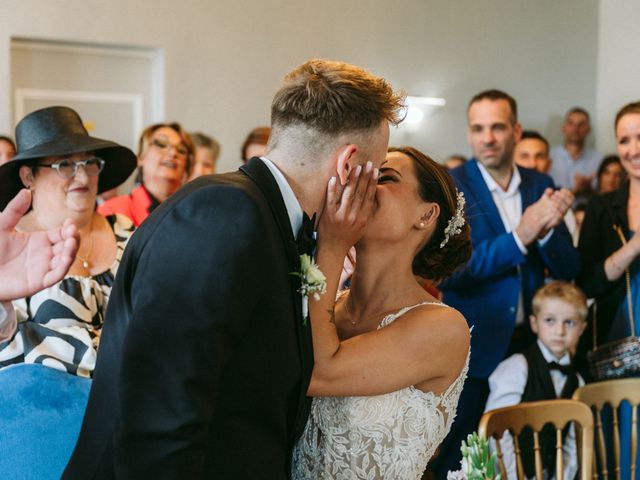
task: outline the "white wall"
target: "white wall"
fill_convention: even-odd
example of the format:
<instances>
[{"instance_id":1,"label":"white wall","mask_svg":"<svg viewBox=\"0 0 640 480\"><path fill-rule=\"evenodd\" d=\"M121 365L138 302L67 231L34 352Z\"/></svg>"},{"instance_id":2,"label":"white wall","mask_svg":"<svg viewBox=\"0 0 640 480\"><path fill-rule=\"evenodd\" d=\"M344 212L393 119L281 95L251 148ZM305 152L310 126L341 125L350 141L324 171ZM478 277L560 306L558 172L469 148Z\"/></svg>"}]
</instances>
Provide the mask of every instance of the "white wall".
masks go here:
<instances>
[{"instance_id":1,"label":"white wall","mask_svg":"<svg viewBox=\"0 0 640 480\"><path fill-rule=\"evenodd\" d=\"M615 141L613 125L616 113L624 105L633 101L640 101L640 30L637 25L640 18L640 3L636 0L605 0L600 2L599 19L598 69L596 99L597 118L595 123L596 141L599 149L605 153L615 153Z\"/></svg>"},{"instance_id":2,"label":"white wall","mask_svg":"<svg viewBox=\"0 0 640 480\"><path fill-rule=\"evenodd\" d=\"M4 0L0 17L0 73L0 126L0 132L12 129L9 96L10 37L38 38L162 48L165 55L166 117L182 122L188 129L213 133L222 143L222 170L234 169L239 163L239 147L246 133L255 126L268 123L270 101L284 73L310 57L334 58L358 64L388 78L396 87L406 89L410 94L446 97L447 106L433 110L421 129L410 136L396 133L392 139L413 144L440 158L454 152L468 153L464 131L466 103L473 94L490 86L505 89L519 100L522 123L527 127L541 129L555 144L559 139L558 125L565 110L576 103L594 111L596 98L598 0L481 0L265 0L148 0Z\"/></svg>"}]
</instances>

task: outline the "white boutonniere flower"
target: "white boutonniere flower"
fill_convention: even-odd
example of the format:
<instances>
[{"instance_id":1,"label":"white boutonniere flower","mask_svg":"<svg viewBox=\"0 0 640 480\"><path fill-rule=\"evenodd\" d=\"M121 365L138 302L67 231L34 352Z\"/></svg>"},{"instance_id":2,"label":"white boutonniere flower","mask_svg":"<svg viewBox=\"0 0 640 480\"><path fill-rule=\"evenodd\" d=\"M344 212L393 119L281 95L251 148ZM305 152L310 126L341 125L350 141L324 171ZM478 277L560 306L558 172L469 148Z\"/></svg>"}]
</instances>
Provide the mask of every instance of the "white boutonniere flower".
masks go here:
<instances>
[{"instance_id":1,"label":"white boutonniere flower","mask_svg":"<svg viewBox=\"0 0 640 480\"><path fill-rule=\"evenodd\" d=\"M302 306L303 322L306 324L308 317L308 298L311 294L316 301L320 299L320 295L326 293L326 278L318 266L308 254L304 254L300 256L300 272L291 272L291 274L300 278L301 284L297 291L302 295Z\"/></svg>"}]
</instances>

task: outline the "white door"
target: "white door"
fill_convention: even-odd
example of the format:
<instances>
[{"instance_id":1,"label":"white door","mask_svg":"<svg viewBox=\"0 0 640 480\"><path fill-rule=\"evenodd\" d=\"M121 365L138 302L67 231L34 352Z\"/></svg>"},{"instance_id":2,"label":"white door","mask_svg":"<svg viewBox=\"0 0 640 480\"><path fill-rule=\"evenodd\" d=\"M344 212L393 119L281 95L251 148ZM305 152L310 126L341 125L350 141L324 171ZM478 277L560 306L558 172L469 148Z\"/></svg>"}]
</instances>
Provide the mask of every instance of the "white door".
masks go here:
<instances>
[{"instance_id":1,"label":"white door","mask_svg":"<svg viewBox=\"0 0 640 480\"><path fill-rule=\"evenodd\" d=\"M104 46L34 40L12 39L11 50L11 61L13 104L13 125L30 112L47 106L62 105L70 107L79 113L90 135L115 141L137 151L138 136L146 125L164 119L163 57L161 49ZM124 191L129 190L132 182L132 178L119 190Z\"/></svg>"}]
</instances>

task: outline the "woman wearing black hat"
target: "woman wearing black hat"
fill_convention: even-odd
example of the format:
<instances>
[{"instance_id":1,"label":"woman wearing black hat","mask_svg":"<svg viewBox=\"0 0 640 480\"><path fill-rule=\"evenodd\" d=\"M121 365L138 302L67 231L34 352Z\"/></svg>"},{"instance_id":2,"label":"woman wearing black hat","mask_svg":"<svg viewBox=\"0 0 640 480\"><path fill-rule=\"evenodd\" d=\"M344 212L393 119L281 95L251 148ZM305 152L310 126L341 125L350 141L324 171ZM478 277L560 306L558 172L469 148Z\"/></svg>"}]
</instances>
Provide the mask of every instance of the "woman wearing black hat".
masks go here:
<instances>
[{"instance_id":1,"label":"woman wearing black hat","mask_svg":"<svg viewBox=\"0 0 640 480\"><path fill-rule=\"evenodd\" d=\"M81 236L77 255L66 276L62 281L29 297L13 302L17 317L17 327L9 340L0 343L0 367L19 362L39 363L82 376L90 376L95 366L96 351L111 286L126 242L133 230L131 222L123 217L103 217L94 211L97 194L121 184L135 168L136 158L130 150L115 143L89 136L76 112L66 107L49 107L29 114L16 127L18 155L0 168L0 211L24 186L32 192L32 207L16 228L27 233L59 227L70 217Z\"/></svg>"}]
</instances>

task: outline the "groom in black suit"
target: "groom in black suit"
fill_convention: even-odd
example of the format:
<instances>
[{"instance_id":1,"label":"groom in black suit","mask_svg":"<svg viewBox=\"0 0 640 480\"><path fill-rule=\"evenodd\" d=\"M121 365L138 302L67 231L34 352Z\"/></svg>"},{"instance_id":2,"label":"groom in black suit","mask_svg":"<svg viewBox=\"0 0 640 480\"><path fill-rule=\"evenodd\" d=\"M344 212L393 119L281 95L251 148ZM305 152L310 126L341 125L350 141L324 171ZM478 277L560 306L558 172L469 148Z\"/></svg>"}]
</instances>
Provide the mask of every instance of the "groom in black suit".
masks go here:
<instances>
[{"instance_id":1,"label":"groom in black suit","mask_svg":"<svg viewBox=\"0 0 640 480\"><path fill-rule=\"evenodd\" d=\"M296 239L305 212L321 214L328 180L335 175L344 185L351 170L369 160L378 168L386 155L390 123L398 123L402 100L385 81L351 65L313 59L288 74L272 105L272 133L265 158L254 158L238 172L198 179L176 193L149 217L132 238L126 250L112 292L88 406L78 443L63 478L288 479L292 447L304 428L311 400L306 395L313 365L310 324L303 321L298 277L290 274L301 269Z\"/></svg>"}]
</instances>

